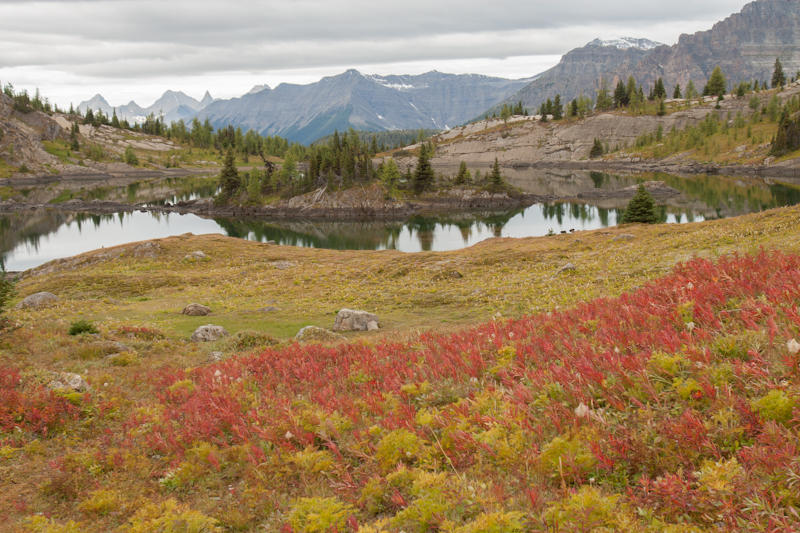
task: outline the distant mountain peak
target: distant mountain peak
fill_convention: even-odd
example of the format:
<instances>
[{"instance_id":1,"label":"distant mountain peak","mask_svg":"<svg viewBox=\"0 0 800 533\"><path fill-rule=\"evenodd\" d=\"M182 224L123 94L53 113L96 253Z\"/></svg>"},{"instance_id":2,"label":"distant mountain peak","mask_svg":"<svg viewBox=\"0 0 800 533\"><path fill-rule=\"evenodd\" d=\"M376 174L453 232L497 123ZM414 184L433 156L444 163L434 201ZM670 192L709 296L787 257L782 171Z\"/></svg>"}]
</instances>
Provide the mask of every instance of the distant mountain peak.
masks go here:
<instances>
[{"instance_id":1,"label":"distant mountain peak","mask_svg":"<svg viewBox=\"0 0 800 533\"><path fill-rule=\"evenodd\" d=\"M214 101L214 99L211 95L209 91L207 90L204 95L200 102L201 107L205 107Z\"/></svg>"},{"instance_id":2,"label":"distant mountain peak","mask_svg":"<svg viewBox=\"0 0 800 533\"><path fill-rule=\"evenodd\" d=\"M257 84L259 85L255 85L245 94L249 95L258 93L265 90L271 90L270 86L267 84Z\"/></svg>"},{"instance_id":3,"label":"distant mountain peak","mask_svg":"<svg viewBox=\"0 0 800 533\"><path fill-rule=\"evenodd\" d=\"M587 46L612 47L623 50L631 49L646 50L644 51L651 50L663 45L664 44L643 38L621 37L616 39L604 40L598 38L587 44Z\"/></svg>"}]
</instances>

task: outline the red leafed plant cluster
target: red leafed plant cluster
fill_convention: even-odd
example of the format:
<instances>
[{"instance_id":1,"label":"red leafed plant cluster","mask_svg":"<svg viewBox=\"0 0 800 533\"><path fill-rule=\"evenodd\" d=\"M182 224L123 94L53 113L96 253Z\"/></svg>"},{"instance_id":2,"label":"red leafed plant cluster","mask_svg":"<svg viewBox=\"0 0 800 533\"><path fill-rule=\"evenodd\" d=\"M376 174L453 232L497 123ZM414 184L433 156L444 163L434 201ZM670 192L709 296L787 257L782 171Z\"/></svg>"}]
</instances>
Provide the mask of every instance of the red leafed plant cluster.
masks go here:
<instances>
[{"instance_id":1,"label":"red leafed plant cluster","mask_svg":"<svg viewBox=\"0 0 800 533\"><path fill-rule=\"evenodd\" d=\"M301 531L310 517L331 516L329 526L344 531L356 524L376 524L389 530L434 531L447 525L499 523L497 531L592 530L587 524L608 530L675 531L745 530L755 522L763 532L800 529L800 465L798 429L800 422L800 357L789 340L800 337L800 256L764 251L756 255L733 255L714 261L696 259L677 267L672 274L619 298L590 301L570 309L481 325L455 334L426 334L410 342L374 344L360 342L332 347L295 344L186 371L160 369L151 373L162 392L148 413L143 410L128 422L128 441L166 459L164 484L178 485L201 454L210 473L226 469L226 450L239 449L240 468L227 481L244 491L252 483L268 484L273 504L287 513L285 528Z\"/></svg>"},{"instance_id":2,"label":"red leafed plant cluster","mask_svg":"<svg viewBox=\"0 0 800 533\"><path fill-rule=\"evenodd\" d=\"M0 444L5 444L4 440L12 443L19 439L13 436L21 437L30 434L41 436L47 436L50 431L68 421L77 418L78 409L68 401L45 387L34 384L23 386L19 372L15 368L0 366L0 434L11 435L8 439L0 439Z\"/></svg>"}]
</instances>

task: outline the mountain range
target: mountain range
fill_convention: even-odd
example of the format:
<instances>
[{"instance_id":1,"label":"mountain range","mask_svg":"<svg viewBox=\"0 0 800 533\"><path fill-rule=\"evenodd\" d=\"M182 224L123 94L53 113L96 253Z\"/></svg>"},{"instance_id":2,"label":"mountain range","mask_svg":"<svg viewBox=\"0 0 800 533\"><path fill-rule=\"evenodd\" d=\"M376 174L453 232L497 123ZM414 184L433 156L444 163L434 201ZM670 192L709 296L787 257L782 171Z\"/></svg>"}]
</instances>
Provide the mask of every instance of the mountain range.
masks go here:
<instances>
[{"instance_id":1,"label":"mountain range","mask_svg":"<svg viewBox=\"0 0 800 533\"><path fill-rule=\"evenodd\" d=\"M471 74L462 75L448 74L433 71L419 75L365 75L356 70L349 70L339 75L323 78L318 82L306 85L282 84L273 89L266 86L258 86L242 97L215 101L197 114L201 120L208 118L213 126L222 127L230 124L257 131L264 135L278 135L297 142L309 143L336 130L344 131L351 127L357 130L383 131L413 129L446 129L463 123L509 96L531 80L514 80Z\"/></svg>"},{"instance_id":2,"label":"mountain range","mask_svg":"<svg viewBox=\"0 0 800 533\"><path fill-rule=\"evenodd\" d=\"M780 58L789 76L800 69L800 2L796 0L756 0L706 31L680 36L678 43L670 46L642 38L596 39L565 54L556 66L531 78L514 80L472 74L458 75L433 71L419 75L366 75L352 69L307 85L281 84L274 88L259 84L241 97L225 100L213 100L208 92L200 102L180 92L168 91L151 106L143 109L134 102L116 109L118 116L138 121L150 113L163 114L166 121L208 119L215 128L231 125L308 144L337 130L349 129L379 131L410 129L447 129L499 109L501 104L521 101L530 109L537 109L542 102L559 94L564 103L582 94L593 97L604 81L612 91L617 81L632 75L645 87L651 86L658 77L663 78L670 96L676 83L685 88L690 79L698 90L702 89L715 66L720 65L730 82L770 79L775 58ZM101 95L79 105L82 112L88 107L110 114L113 109Z\"/></svg>"},{"instance_id":3,"label":"mountain range","mask_svg":"<svg viewBox=\"0 0 800 533\"><path fill-rule=\"evenodd\" d=\"M78 106L78 112L85 113L87 109L99 110L110 117L114 111L120 119L125 119L131 122L142 123L150 113L156 116L162 116L166 123L176 122L180 120L189 121L199 112L214 101L207 90L202 100L197 100L180 91L168 90L149 107L143 108L134 101L119 107L112 107L102 95L98 94L86 101L81 102Z\"/></svg>"},{"instance_id":4,"label":"mountain range","mask_svg":"<svg viewBox=\"0 0 800 533\"><path fill-rule=\"evenodd\" d=\"M510 102L520 101L534 109L547 99L559 94L565 102L583 94L594 97L603 79L612 91L617 81L632 75L645 87L651 86L659 77L663 78L670 96L676 83L685 89L690 79L701 92L714 68L719 64L731 84L753 79L770 81L776 58L780 58L788 77L800 70L800 3L796 0L757 0L744 6L742 10L715 24L710 30L681 35L677 44L669 46L642 39L625 39L613 41L595 40L564 55L556 66L540 74L529 84L506 100Z\"/></svg>"}]
</instances>

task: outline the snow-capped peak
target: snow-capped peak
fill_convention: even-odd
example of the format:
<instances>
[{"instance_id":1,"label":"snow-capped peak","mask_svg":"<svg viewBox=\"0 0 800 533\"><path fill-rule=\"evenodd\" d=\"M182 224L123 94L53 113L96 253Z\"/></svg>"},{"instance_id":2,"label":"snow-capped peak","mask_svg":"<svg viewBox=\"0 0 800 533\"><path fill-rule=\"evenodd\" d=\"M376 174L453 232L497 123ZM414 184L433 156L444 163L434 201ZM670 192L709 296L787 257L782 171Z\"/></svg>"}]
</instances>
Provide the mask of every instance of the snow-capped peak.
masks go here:
<instances>
[{"instance_id":1,"label":"snow-capped peak","mask_svg":"<svg viewBox=\"0 0 800 533\"><path fill-rule=\"evenodd\" d=\"M651 50L663 44L643 38L622 37L617 39L603 40L598 38L588 43L588 46L613 47L624 50L630 49Z\"/></svg>"}]
</instances>

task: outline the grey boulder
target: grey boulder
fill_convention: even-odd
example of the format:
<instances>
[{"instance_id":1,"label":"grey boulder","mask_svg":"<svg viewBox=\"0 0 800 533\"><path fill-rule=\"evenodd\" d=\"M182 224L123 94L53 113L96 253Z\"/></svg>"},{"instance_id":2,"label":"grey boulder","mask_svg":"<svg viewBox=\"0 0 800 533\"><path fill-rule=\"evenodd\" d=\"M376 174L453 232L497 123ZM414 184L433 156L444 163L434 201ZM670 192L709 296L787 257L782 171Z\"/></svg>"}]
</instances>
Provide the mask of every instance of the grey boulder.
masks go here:
<instances>
[{"instance_id":1,"label":"grey boulder","mask_svg":"<svg viewBox=\"0 0 800 533\"><path fill-rule=\"evenodd\" d=\"M28 296L19 303L16 307L18 309L26 309L31 308L35 309L49 306L55 304L59 298L55 295L49 292L40 292Z\"/></svg>"},{"instance_id":2,"label":"grey boulder","mask_svg":"<svg viewBox=\"0 0 800 533\"><path fill-rule=\"evenodd\" d=\"M192 335L191 340L195 342L213 342L223 337L228 336L228 332L221 326L210 324L198 327Z\"/></svg>"},{"instance_id":3,"label":"grey boulder","mask_svg":"<svg viewBox=\"0 0 800 533\"><path fill-rule=\"evenodd\" d=\"M379 329L379 319L377 315L365 311L346 309L341 309L337 314L333 328L333 331L374 331Z\"/></svg>"},{"instance_id":4,"label":"grey boulder","mask_svg":"<svg viewBox=\"0 0 800 533\"><path fill-rule=\"evenodd\" d=\"M190 316L206 316L210 314L212 310L208 307L200 304L195 303L191 303L183 309L182 314Z\"/></svg>"}]
</instances>

